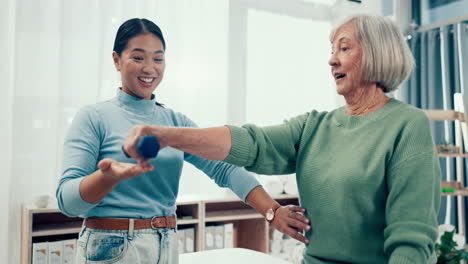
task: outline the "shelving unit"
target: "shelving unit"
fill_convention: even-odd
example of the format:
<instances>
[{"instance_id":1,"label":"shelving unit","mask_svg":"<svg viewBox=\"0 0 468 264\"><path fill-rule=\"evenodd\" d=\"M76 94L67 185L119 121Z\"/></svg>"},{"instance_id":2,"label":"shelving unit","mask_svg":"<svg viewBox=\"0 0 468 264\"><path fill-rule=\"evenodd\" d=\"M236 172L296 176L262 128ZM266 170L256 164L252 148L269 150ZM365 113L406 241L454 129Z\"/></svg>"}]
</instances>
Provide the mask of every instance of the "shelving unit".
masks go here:
<instances>
[{"instance_id":1,"label":"shelving unit","mask_svg":"<svg viewBox=\"0 0 468 264\"><path fill-rule=\"evenodd\" d=\"M265 253L269 253L270 227L262 215L258 213L253 209L236 198L231 199L212 199L204 200L203 203L205 215L204 220L205 225L213 223L233 223L234 227L234 247L247 248ZM272 197L282 205L292 204L297 205L299 204L298 197L294 195L280 195Z\"/></svg>"},{"instance_id":2,"label":"shelving unit","mask_svg":"<svg viewBox=\"0 0 468 264\"><path fill-rule=\"evenodd\" d=\"M257 213L253 208L245 204L236 197L186 197L178 200L177 205L177 222L178 228L194 227L195 231L195 251L200 251L204 250L205 234L205 229L206 225L226 223L232 223L234 228L233 233L234 247L245 248L260 251L265 253L269 253L269 225L261 214ZM21 264L31 264L31 259L32 243L77 238L82 225L82 219L64 216L57 208L38 208L31 206L23 206L22 211L21 252ZM298 197L293 195L280 195L272 197L282 205L289 204L293 204L298 205Z\"/></svg>"},{"instance_id":3,"label":"shelving unit","mask_svg":"<svg viewBox=\"0 0 468 264\"><path fill-rule=\"evenodd\" d=\"M465 158L468 158L468 135L468 123L465 121L468 120L466 108L462 94L456 93L454 96L455 110L424 110L431 121L455 121L455 145L459 150L455 153L440 153L437 155L441 158L456 158L456 176L455 181L458 182L461 187L450 193L443 193L442 196L453 196L457 197L457 209L458 221L457 232L463 235L466 235L465 224L466 226L465 213L465 201L464 197L468 195L468 189L465 184L464 179L464 166Z\"/></svg>"}]
</instances>

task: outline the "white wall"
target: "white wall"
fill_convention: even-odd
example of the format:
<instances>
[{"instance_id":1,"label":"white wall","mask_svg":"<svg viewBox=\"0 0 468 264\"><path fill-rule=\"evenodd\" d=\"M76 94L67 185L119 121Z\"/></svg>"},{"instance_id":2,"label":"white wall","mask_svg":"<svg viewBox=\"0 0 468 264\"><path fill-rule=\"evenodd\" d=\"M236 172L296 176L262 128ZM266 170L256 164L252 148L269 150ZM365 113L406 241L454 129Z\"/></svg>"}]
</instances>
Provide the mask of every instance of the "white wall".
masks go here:
<instances>
[{"instance_id":1,"label":"white wall","mask_svg":"<svg viewBox=\"0 0 468 264\"><path fill-rule=\"evenodd\" d=\"M309 0L305 1L293 0L286 1L280 0L231 0L227 9L229 20L227 24L229 31L227 36L228 46L226 62L228 71L227 75L227 113L226 120L228 124L241 125L245 123L254 123L260 125L280 124L285 120L314 109L323 111L333 109L344 104L343 99L336 95L334 85L327 62L330 54L329 33L333 25L343 18L356 13L367 13L382 14L380 1L364 1L360 4L343 0ZM225 192L200 172L189 165L184 168L180 189L182 194L221 194ZM261 183L272 179L261 178ZM226 122L216 123L212 122L212 125L220 125Z\"/></svg>"}]
</instances>

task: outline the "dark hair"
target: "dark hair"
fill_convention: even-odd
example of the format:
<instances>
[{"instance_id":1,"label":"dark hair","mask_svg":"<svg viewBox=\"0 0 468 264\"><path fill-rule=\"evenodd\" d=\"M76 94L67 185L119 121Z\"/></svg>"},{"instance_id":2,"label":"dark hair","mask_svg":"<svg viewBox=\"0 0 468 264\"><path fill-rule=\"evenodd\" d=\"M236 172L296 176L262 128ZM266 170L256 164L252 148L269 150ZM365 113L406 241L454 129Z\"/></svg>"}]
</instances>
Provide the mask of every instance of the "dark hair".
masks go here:
<instances>
[{"instance_id":1,"label":"dark hair","mask_svg":"<svg viewBox=\"0 0 468 264\"><path fill-rule=\"evenodd\" d=\"M151 33L160 39L163 45L164 50L166 50L166 46L164 38L161 30L156 24L149 20L142 18L134 18L128 20L121 25L118 30L116 36L114 43L113 51L114 51L120 56L122 52L127 46L129 40L139 34Z\"/></svg>"},{"instance_id":2,"label":"dark hair","mask_svg":"<svg viewBox=\"0 0 468 264\"><path fill-rule=\"evenodd\" d=\"M162 43L164 50L166 50L166 46L164 38L161 30L156 24L149 20L142 18L134 18L126 21L120 26L117 32L116 37L114 43L113 51L115 51L120 58L122 52L127 46L129 40L134 37L141 34L151 33L160 39ZM156 102L156 105L164 107L164 105L160 103Z\"/></svg>"}]
</instances>

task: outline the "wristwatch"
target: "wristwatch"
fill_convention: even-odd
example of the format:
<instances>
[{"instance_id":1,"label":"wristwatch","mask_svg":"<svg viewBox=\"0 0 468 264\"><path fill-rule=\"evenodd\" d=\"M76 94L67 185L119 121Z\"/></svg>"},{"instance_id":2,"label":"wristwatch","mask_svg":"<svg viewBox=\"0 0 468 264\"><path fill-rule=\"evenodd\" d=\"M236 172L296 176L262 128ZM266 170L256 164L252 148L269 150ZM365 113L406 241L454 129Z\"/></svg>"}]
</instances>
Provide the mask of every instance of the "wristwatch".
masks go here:
<instances>
[{"instance_id":1,"label":"wristwatch","mask_svg":"<svg viewBox=\"0 0 468 264\"><path fill-rule=\"evenodd\" d=\"M277 205L272 208L269 208L266 213L265 216L266 220L270 223L274 220L275 214L277 209L281 207L280 205Z\"/></svg>"}]
</instances>

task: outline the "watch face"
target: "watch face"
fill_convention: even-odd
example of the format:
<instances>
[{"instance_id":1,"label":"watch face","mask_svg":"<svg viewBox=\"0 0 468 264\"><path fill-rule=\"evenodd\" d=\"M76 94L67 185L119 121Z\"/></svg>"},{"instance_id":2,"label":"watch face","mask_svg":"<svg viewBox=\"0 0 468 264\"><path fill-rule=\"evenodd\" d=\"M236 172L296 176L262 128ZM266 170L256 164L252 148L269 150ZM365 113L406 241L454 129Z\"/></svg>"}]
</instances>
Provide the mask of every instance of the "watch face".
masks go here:
<instances>
[{"instance_id":1,"label":"watch face","mask_svg":"<svg viewBox=\"0 0 468 264\"><path fill-rule=\"evenodd\" d=\"M270 221L273 220L274 216L274 212L270 207L266 213L266 220Z\"/></svg>"}]
</instances>

